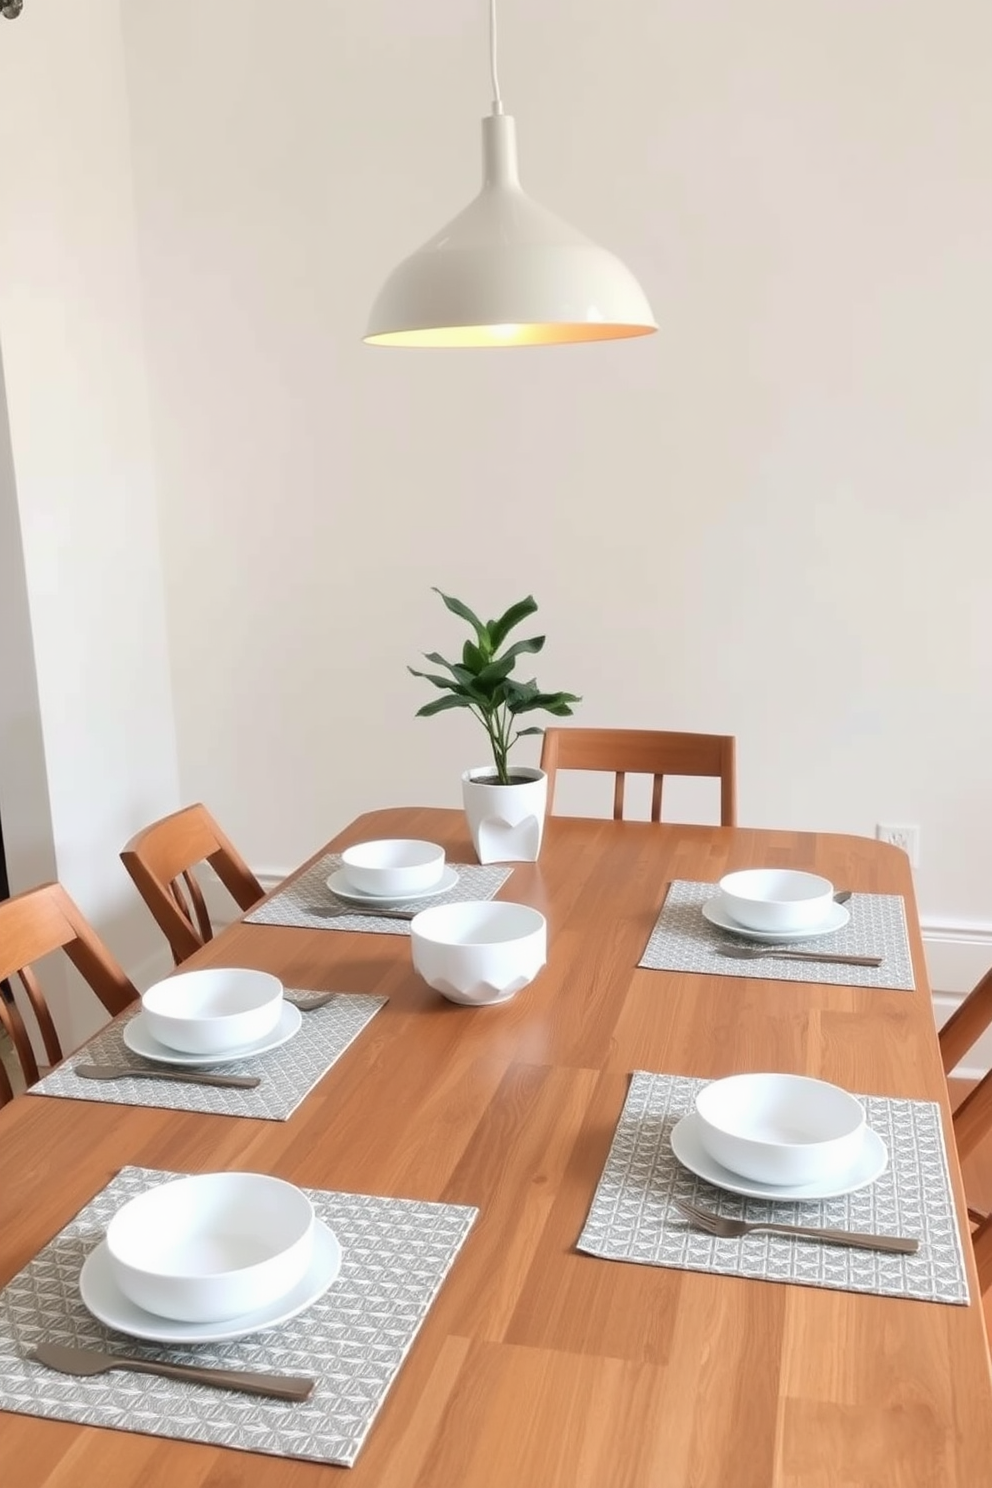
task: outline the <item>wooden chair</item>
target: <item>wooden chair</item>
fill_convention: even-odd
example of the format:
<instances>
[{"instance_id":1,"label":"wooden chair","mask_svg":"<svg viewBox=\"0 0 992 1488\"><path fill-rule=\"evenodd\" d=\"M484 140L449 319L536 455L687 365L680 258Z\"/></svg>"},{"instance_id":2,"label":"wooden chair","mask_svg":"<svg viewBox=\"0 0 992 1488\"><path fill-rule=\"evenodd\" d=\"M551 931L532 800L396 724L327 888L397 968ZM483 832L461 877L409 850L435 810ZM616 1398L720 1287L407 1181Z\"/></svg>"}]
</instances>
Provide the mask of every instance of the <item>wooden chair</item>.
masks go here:
<instances>
[{"instance_id":1,"label":"wooden chair","mask_svg":"<svg viewBox=\"0 0 992 1488\"><path fill-rule=\"evenodd\" d=\"M0 981L20 982L50 1064L55 1064L64 1057L62 1046L43 992L31 965L61 947L111 1016L118 1014L139 996L136 989L60 883L51 882L0 903ZM31 1085L41 1076L34 1048L16 996L0 996L0 1023L10 1037L26 1083ZM10 1098L11 1086L4 1070L0 1088L0 1104Z\"/></svg>"},{"instance_id":2,"label":"wooden chair","mask_svg":"<svg viewBox=\"0 0 992 1488\"><path fill-rule=\"evenodd\" d=\"M262 888L240 855L202 804L195 804L161 819L135 835L121 852L121 859L139 891L168 940L177 966L212 938L213 932L202 891L192 870L199 863L207 861L243 912L251 908L264 896Z\"/></svg>"},{"instance_id":3,"label":"wooden chair","mask_svg":"<svg viewBox=\"0 0 992 1488\"><path fill-rule=\"evenodd\" d=\"M736 769L734 736L639 730L552 727L545 730L540 766L548 775L547 811L552 812L557 771L561 769L613 772L615 776L613 818L622 818L626 774L652 774L651 822L660 822L664 778L669 775L719 778L721 783L721 826L736 825Z\"/></svg>"},{"instance_id":4,"label":"wooden chair","mask_svg":"<svg viewBox=\"0 0 992 1488\"><path fill-rule=\"evenodd\" d=\"M992 1022L992 969L990 969L938 1033L944 1075L948 1077ZM988 1136L992 1128L992 1071L973 1088L953 1112L952 1121L956 1148L962 1164ZM992 1215L970 1208L969 1217L975 1227L971 1235L982 1294L992 1287Z\"/></svg>"}]
</instances>

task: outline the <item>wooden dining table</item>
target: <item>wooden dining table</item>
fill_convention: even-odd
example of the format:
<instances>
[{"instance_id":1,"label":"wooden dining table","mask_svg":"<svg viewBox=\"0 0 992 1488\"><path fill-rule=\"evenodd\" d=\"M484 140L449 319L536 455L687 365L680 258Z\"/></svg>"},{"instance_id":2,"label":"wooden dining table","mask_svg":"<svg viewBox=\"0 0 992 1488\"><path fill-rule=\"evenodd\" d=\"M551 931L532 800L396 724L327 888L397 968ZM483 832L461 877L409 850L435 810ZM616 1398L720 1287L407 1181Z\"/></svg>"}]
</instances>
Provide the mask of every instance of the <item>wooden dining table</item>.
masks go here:
<instances>
[{"instance_id":1,"label":"wooden dining table","mask_svg":"<svg viewBox=\"0 0 992 1488\"><path fill-rule=\"evenodd\" d=\"M516 864L497 896L537 906L548 918L548 963L531 984L504 1004L472 1009L449 1002L415 974L407 935L233 923L186 966L244 965L276 972L291 987L383 994L389 1001L286 1122L25 1095L0 1112L0 1285L11 1279L124 1164L182 1172L238 1169L270 1173L306 1187L478 1206L479 1215L422 1326L352 1469L7 1413L0 1414L0 1479L11 1488L310 1488L340 1480L356 1488L805 1488L974 1488L992 1482L992 1391L987 1344L907 856L877 841L846 835L551 818L537 864ZM712 1078L747 1069L810 1073L857 1091L940 1103L972 1301L961 1306L602 1260L576 1248L635 1069ZM847 889L903 895L917 987L909 991L792 981L667 971L637 967L670 882L679 879L715 881L732 869L763 864L814 870ZM475 860L460 812L399 807L361 815L328 848L380 837L421 837L444 844L450 863Z\"/></svg>"}]
</instances>

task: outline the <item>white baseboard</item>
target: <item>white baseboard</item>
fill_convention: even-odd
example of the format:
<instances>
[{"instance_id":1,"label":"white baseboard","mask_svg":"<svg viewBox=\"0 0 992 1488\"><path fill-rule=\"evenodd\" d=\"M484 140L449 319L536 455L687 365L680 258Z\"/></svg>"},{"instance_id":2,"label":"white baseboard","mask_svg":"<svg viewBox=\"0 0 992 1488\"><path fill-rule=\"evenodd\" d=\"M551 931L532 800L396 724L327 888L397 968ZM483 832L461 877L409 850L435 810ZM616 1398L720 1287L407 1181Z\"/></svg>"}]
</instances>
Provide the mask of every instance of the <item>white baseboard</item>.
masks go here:
<instances>
[{"instance_id":1,"label":"white baseboard","mask_svg":"<svg viewBox=\"0 0 992 1488\"><path fill-rule=\"evenodd\" d=\"M946 1021L992 964L992 922L955 922L945 919L923 919L921 926L930 984L932 988L935 1016L938 1027ZM204 874L203 887L212 920L217 927L230 923L235 917L231 902L219 882ZM979 1078L992 1067L992 1028L989 1034L978 1043L968 1056L968 1062L957 1069L954 1074L961 1078ZM267 894L287 877L287 871L265 870L255 874Z\"/></svg>"}]
</instances>

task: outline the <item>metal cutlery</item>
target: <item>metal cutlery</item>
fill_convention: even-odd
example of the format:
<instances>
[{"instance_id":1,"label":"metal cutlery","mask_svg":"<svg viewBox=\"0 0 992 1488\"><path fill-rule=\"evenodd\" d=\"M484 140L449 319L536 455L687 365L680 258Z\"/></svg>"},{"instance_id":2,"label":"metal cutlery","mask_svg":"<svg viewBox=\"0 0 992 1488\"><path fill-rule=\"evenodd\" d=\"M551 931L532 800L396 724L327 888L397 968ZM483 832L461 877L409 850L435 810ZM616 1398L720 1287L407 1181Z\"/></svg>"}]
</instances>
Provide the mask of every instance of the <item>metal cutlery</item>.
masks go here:
<instances>
[{"instance_id":1,"label":"metal cutlery","mask_svg":"<svg viewBox=\"0 0 992 1488\"><path fill-rule=\"evenodd\" d=\"M317 995L305 1000L300 1000L283 996L284 1000L301 1012L308 1012L316 1010L325 1006L336 999L340 994L335 991Z\"/></svg>"},{"instance_id":2,"label":"metal cutlery","mask_svg":"<svg viewBox=\"0 0 992 1488\"><path fill-rule=\"evenodd\" d=\"M206 1073L190 1070L173 1070L155 1069L126 1065L98 1065L85 1063L74 1066L74 1073L81 1078L102 1081L124 1080L134 1078L231 1088L252 1089L261 1083L260 1077Z\"/></svg>"},{"instance_id":3,"label":"metal cutlery","mask_svg":"<svg viewBox=\"0 0 992 1488\"><path fill-rule=\"evenodd\" d=\"M332 907L318 906L313 907L310 912L324 918L336 918L354 915L369 917L398 919L410 921L420 910L410 910L341 905Z\"/></svg>"},{"instance_id":4,"label":"metal cutlery","mask_svg":"<svg viewBox=\"0 0 992 1488\"><path fill-rule=\"evenodd\" d=\"M738 1238L754 1232L766 1232L866 1249L877 1250L909 1255L919 1252L919 1239L889 1235L877 1235L865 1232L853 1232L831 1228L821 1228L769 1222L752 1222L728 1218L678 1199L673 1199L674 1206L697 1228L718 1238Z\"/></svg>"},{"instance_id":5,"label":"metal cutlery","mask_svg":"<svg viewBox=\"0 0 992 1488\"><path fill-rule=\"evenodd\" d=\"M865 956L820 952L794 950L782 947L750 946L740 946L728 944L715 947L716 954L734 959L751 960L766 958L783 959L860 966L877 968L882 965L883 958L879 956Z\"/></svg>"},{"instance_id":6,"label":"metal cutlery","mask_svg":"<svg viewBox=\"0 0 992 1488\"><path fill-rule=\"evenodd\" d=\"M83 1377L96 1375L118 1369L258 1395L298 1402L306 1401L317 1382L311 1378L175 1364L159 1360L148 1360L115 1355L94 1349L66 1346L44 1342L28 1353L27 1357L59 1372Z\"/></svg>"},{"instance_id":7,"label":"metal cutlery","mask_svg":"<svg viewBox=\"0 0 992 1488\"><path fill-rule=\"evenodd\" d=\"M851 898L853 894L853 890L841 890L834 894L834 902L840 905L848 902Z\"/></svg>"}]
</instances>

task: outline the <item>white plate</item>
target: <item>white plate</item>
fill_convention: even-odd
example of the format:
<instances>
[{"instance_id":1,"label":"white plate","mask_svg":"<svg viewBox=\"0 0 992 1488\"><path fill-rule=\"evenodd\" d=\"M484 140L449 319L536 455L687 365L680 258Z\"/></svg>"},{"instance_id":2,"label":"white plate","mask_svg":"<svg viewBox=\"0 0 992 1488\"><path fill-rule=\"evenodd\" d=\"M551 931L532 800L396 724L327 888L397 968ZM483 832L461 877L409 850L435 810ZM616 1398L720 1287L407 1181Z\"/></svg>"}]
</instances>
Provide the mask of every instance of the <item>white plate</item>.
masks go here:
<instances>
[{"instance_id":1,"label":"white plate","mask_svg":"<svg viewBox=\"0 0 992 1488\"><path fill-rule=\"evenodd\" d=\"M773 932L747 928L739 924L723 909L722 896L718 894L702 904L702 915L713 925L725 931L756 941L782 944L814 939L837 932L849 923L851 913L845 904L832 903L826 916L817 926L799 931Z\"/></svg>"},{"instance_id":2,"label":"white plate","mask_svg":"<svg viewBox=\"0 0 992 1488\"><path fill-rule=\"evenodd\" d=\"M437 883L429 888L404 895L374 896L360 892L351 885L344 870L340 868L327 879L327 886L336 897L344 901L363 905L378 904L383 906L406 903L432 897L451 890L458 883L459 875L454 867L447 865Z\"/></svg>"},{"instance_id":3,"label":"white plate","mask_svg":"<svg viewBox=\"0 0 992 1488\"><path fill-rule=\"evenodd\" d=\"M313 1257L307 1273L290 1291L264 1308L221 1322L182 1322L157 1316L139 1307L123 1295L113 1277L105 1239L84 1261L79 1280L80 1295L88 1311L104 1325L133 1337L161 1343L194 1344L230 1341L277 1326L300 1313L319 1299L337 1277L341 1266L341 1247L333 1231L318 1219L315 1224Z\"/></svg>"},{"instance_id":4,"label":"white plate","mask_svg":"<svg viewBox=\"0 0 992 1488\"><path fill-rule=\"evenodd\" d=\"M849 1194L874 1182L885 1170L888 1164L888 1152L884 1142L871 1128L866 1128L864 1145L856 1162L844 1177L807 1185L782 1187L763 1184L734 1173L711 1158L699 1140L697 1116L694 1110L681 1119L672 1130L670 1140L672 1149L678 1161L691 1172L720 1188L743 1196L794 1202L825 1199Z\"/></svg>"},{"instance_id":5,"label":"white plate","mask_svg":"<svg viewBox=\"0 0 992 1488\"><path fill-rule=\"evenodd\" d=\"M147 1028L142 1011L137 1014L124 1025L123 1041L132 1052L154 1062L187 1067L220 1065L260 1055L282 1045L297 1033L302 1023L302 1014L298 1008L284 1001L278 1022L272 1032L250 1044L219 1053L201 1054L190 1053L170 1048L152 1037Z\"/></svg>"}]
</instances>

